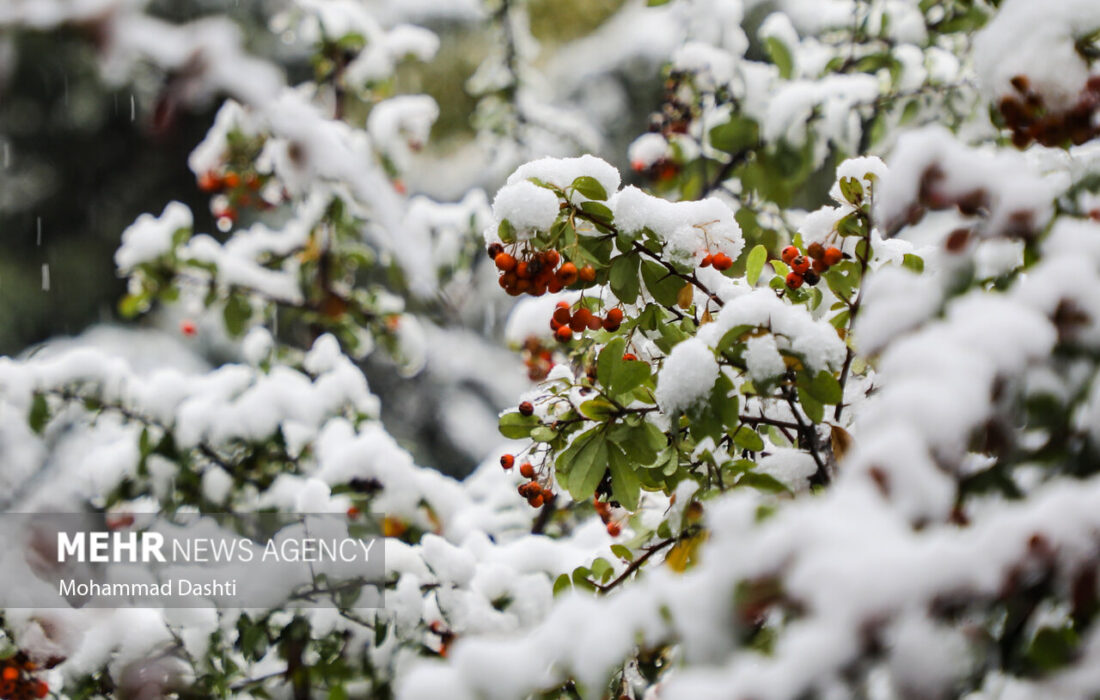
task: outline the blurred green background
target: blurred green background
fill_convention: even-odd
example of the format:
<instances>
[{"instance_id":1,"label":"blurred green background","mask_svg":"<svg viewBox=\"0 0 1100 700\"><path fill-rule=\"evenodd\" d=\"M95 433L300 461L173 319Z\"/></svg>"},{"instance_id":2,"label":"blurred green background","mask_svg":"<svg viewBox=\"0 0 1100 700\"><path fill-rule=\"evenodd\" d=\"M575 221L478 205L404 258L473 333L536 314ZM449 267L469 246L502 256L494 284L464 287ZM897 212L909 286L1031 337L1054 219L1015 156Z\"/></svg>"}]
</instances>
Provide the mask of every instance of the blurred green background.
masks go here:
<instances>
[{"instance_id":1,"label":"blurred green background","mask_svg":"<svg viewBox=\"0 0 1100 700\"><path fill-rule=\"evenodd\" d=\"M181 200L193 209L198 230L214 231L206 197L199 192L185 160L210 125L217 105L166 116L156 111L162 75L138 74L131 84L113 89L98 78L96 55L84 38L67 29L47 33L19 32L0 33L0 295L0 354L13 354L57 334L76 334L91 324L116 318L115 307L124 286L114 273L113 255L123 229L143 212L159 213L169 200ZM441 36L441 49L432 63L403 66L397 81L398 92L426 92L436 99L442 109L433 137L445 149L473 136L469 121L477 101L465 92L465 82L484 57L487 45L484 26L451 24L430 26ZM228 14L241 24L253 52L280 60L293 82L307 79L310 68L299 58L288 60L266 28L266 13L272 5L261 0L162 0L151 3L150 13L180 22L214 12ZM528 5L533 33L547 54L562 44L590 32L619 8L624 0L532 0ZM49 268L49 290L43 288L43 265Z\"/></svg>"}]
</instances>

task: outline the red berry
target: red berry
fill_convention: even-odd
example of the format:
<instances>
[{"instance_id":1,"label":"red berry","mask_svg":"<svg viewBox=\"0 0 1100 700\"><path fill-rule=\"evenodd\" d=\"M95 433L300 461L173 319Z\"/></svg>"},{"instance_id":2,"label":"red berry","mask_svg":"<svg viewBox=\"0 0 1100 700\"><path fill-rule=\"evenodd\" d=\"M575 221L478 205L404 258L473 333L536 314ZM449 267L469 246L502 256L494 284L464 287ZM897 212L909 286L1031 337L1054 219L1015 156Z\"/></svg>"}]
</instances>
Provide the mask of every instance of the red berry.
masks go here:
<instances>
[{"instance_id":1,"label":"red berry","mask_svg":"<svg viewBox=\"0 0 1100 700\"><path fill-rule=\"evenodd\" d=\"M226 187L231 188L236 188L240 183L240 179L239 175L235 172L230 171L224 177L224 183Z\"/></svg>"},{"instance_id":2,"label":"red berry","mask_svg":"<svg viewBox=\"0 0 1100 700\"><path fill-rule=\"evenodd\" d=\"M611 308L607 313L606 318L615 322L620 323L623 319L624 313L621 308Z\"/></svg>"},{"instance_id":3,"label":"red berry","mask_svg":"<svg viewBox=\"0 0 1100 700\"><path fill-rule=\"evenodd\" d=\"M608 534L612 537L618 537L621 533L621 527L618 523L614 522L609 522L606 527Z\"/></svg>"},{"instance_id":4,"label":"red berry","mask_svg":"<svg viewBox=\"0 0 1100 700\"><path fill-rule=\"evenodd\" d=\"M801 275L809 270L811 264L809 259L804 256L798 256L791 261L791 269L795 272Z\"/></svg>"},{"instance_id":5,"label":"red berry","mask_svg":"<svg viewBox=\"0 0 1100 700\"><path fill-rule=\"evenodd\" d=\"M707 267L711 265L713 260L714 255L708 254L702 258L699 264L700 267Z\"/></svg>"},{"instance_id":6,"label":"red berry","mask_svg":"<svg viewBox=\"0 0 1100 700\"><path fill-rule=\"evenodd\" d=\"M581 308L573 315L569 325L574 332L581 332L588 327L590 319L592 318L592 314L587 308Z\"/></svg>"},{"instance_id":7,"label":"red berry","mask_svg":"<svg viewBox=\"0 0 1100 700\"><path fill-rule=\"evenodd\" d=\"M513 454L505 454L501 456L500 461L501 465L505 470L509 470L513 468L515 459Z\"/></svg>"},{"instance_id":8,"label":"red berry","mask_svg":"<svg viewBox=\"0 0 1100 700\"><path fill-rule=\"evenodd\" d=\"M563 325L555 331L556 339L561 342L569 342L572 338L572 331L569 326Z\"/></svg>"},{"instance_id":9,"label":"red berry","mask_svg":"<svg viewBox=\"0 0 1100 700\"><path fill-rule=\"evenodd\" d=\"M727 254L719 252L713 256L712 264L714 268L720 271L728 270L733 264L733 261Z\"/></svg>"},{"instance_id":10,"label":"red berry","mask_svg":"<svg viewBox=\"0 0 1100 700\"><path fill-rule=\"evenodd\" d=\"M19 677L19 673L18 669L12 666L5 666L2 673L2 678L7 681L14 681Z\"/></svg>"},{"instance_id":11,"label":"red berry","mask_svg":"<svg viewBox=\"0 0 1100 700\"><path fill-rule=\"evenodd\" d=\"M824 251L824 258L825 263L831 266L840 262L843 256L841 250L835 247L830 247Z\"/></svg>"},{"instance_id":12,"label":"red berry","mask_svg":"<svg viewBox=\"0 0 1100 700\"><path fill-rule=\"evenodd\" d=\"M803 283L803 277L799 274L795 272L790 272L786 278L786 285L792 289L798 289Z\"/></svg>"},{"instance_id":13,"label":"red berry","mask_svg":"<svg viewBox=\"0 0 1100 700\"><path fill-rule=\"evenodd\" d=\"M361 513L360 509L356 506L352 506L347 509L346 514L349 519L354 519L358 518Z\"/></svg>"},{"instance_id":14,"label":"red berry","mask_svg":"<svg viewBox=\"0 0 1100 700\"><path fill-rule=\"evenodd\" d=\"M517 264L515 258L511 255L505 252L500 252L494 259L496 267L503 272L510 272L515 270Z\"/></svg>"},{"instance_id":15,"label":"red berry","mask_svg":"<svg viewBox=\"0 0 1100 700\"><path fill-rule=\"evenodd\" d=\"M519 472L523 477L529 479L533 479L535 475L535 471L533 465L529 462L524 462L520 467Z\"/></svg>"},{"instance_id":16,"label":"red berry","mask_svg":"<svg viewBox=\"0 0 1100 700\"><path fill-rule=\"evenodd\" d=\"M631 353L625 353L622 358L625 361L637 361L638 358L633 354Z\"/></svg>"},{"instance_id":17,"label":"red berry","mask_svg":"<svg viewBox=\"0 0 1100 700\"><path fill-rule=\"evenodd\" d=\"M34 693L36 698L45 698L49 691L48 685L44 682L40 680L35 681L34 689Z\"/></svg>"},{"instance_id":18,"label":"red berry","mask_svg":"<svg viewBox=\"0 0 1100 700\"><path fill-rule=\"evenodd\" d=\"M820 275L829 268L823 259L814 259L812 265L812 271Z\"/></svg>"},{"instance_id":19,"label":"red berry","mask_svg":"<svg viewBox=\"0 0 1100 700\"><path fill-rule=\"evenodd\" d=\"M202 192L212 192L222 188L222 180L217 174L212 171L207 171L199 176L197 185Z\"/></svg>"},{"instance_id":20,"label":"red berry","mask_svg":"<svg viewBox=\"0 0 1100 700\"><path fill-rule=\"evenodd\" d=\"M789 245L784 248L781 253L781 258L785 264L790 264L792 260L800 254L799 249L793 245Z\"/></svg>"},{"instance_id":21,"label":"red berry","mask_svg":"<svg viewBox=\"0 0 1100 700\"><path fill-rule=\"evenodd\" d=\"M490 259L495 259L500 253L504 252L503 244L495 242L489 245L487 249L487 253Z\"/></svg>"},{"instance_id":22,"label":"red berry","mask_svg":"<svg viewBox=\"0 0 1100 700\"><path fill-rule=\"evenodd\" d=\"M518 409L520 413L524 416L530 416L533 414L534 410L533 404L529 401L523 401L518 405Z\"/></svg>"},{"instance_id":23,"label":"red berry","mask_svg":"<svg viewBox=\"0 0 1100 700\"><path fill-rule=\"evenodd\" d=\"M587 325L588 329L593 331L598 330L602 327L604 321L594 314L590 314Z\"/></svg>"},{"instance_id":24,"label":"red berry","mask_svg":"<svg viewBox=\"0 0 1100 700\"><path fill-rule=\"evenodd\" d=\"M579 276L576 266L571 262L565 262L559 269L556 274L558 280L565 286L569 286L575 283Z\"/></svg>"},{"instance_id":25,"label":"red berry","mask_svg":"<svg viewBox=\"0 0 1100 700\"><path fill-rule=\"evenodd\" d=\"M544 253L544 259L548 267L552 269L552 268L556 267L560 260L560 254L555 250L549 250Z\"/></svg>"},{"instance_id":26,"label":"red berry","mask_svg":"<svg viewBox=\"0 0 1100 700\"><path fill-rule=\"evenodd\" d=\"M824 247L821 243L815 242L809 245L807 249L807 255L815 260L823 258L825 251Z\"/></svg>"},{"instance_id":27,"label":"red berry","mask_svg":"<svg viewBox=\"0 0 1100 700\"><path fill-rule=\"evenodd\" d=\"M196 324L190 320L185 320L180 323L180 332L184 335L190 337L196 335L197 330Z\"/></svg>"},{"instance_id":28,"label":"red berry","mask_svg":"<svg viewBox=\"0 0 1100 700\"><path fill-rule=\"evenodd\" d=\"M542 506L544 501L541 491L537 494L528 499L529 505L534 508L538 508Z\"/></svg>"},{"instance_id":29,"label":"red berry","mask_svg":"<svg viewBox=\"0 0 1100 700\"><path fill-rule=\"evenodd\" d=\"M591 283L595 281L596 277L596 270L591 265L587 265L580 269L579 275L580 280L586 283Z\"/></svg>"}]
</instances>

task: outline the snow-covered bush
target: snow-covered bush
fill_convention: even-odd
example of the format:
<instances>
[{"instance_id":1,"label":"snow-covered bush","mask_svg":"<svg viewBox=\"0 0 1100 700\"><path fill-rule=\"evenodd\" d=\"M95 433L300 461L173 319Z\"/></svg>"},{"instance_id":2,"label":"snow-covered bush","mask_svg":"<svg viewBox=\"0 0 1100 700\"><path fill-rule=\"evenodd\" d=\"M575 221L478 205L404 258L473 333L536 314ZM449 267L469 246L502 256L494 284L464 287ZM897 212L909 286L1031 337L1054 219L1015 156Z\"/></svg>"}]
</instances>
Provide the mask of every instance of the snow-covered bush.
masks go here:
<instances>
[{"instance_id":1,"label":"snow-covered bush","mask_svg":"<svg viewBox=\"0 0 1100 700\"><path fill-rule=\"evenodd\" d=\"M151 342L141 334L109 342L93 334L0 363L1 448L11 510L90 509L103 514L258 511L380 513L386 541L386 608L300 609L294 588L282 606L261 610L7 610L7 666L0 694L51 692L63 697L596 698L1085 698L1100 695L1100 380L1100 154L1094 142L1100 117L1100 16L1093 1L630 0L582 39L540 48L521 0L427 3L293 0L270 19L271 30L308 57L313 79L291 86L274 63L247 54L231 21L217 16L178 26L146 14L140 2L36 0L0 7L4 32L80 30L93 39L107 81L159 70L180 105L226 100L189 162L220 229L199 232L186 205L160 202L122 233L115 265L129 286L119 314L177 325L184 344L207 338L214 368L192 357L151 363L124 346ZM431 371L444 377L453 433L481 457L481 466L460 482L418 463L388 431L361 365L381 355L402 378ZM414 20L474 25L492 45L466 87L478 100L473 143L436 151L429 140L439 109L430 96L393 93L398 66L432 60L440 39ZM470 385L508 395L497 428L511 442L485 443ZM644 134L623 133L638 84L659 98ZM514 375L497 342L521 354L529 382ZM491 306L518 297L501 333Z\"/></svg>"}]
</instances>

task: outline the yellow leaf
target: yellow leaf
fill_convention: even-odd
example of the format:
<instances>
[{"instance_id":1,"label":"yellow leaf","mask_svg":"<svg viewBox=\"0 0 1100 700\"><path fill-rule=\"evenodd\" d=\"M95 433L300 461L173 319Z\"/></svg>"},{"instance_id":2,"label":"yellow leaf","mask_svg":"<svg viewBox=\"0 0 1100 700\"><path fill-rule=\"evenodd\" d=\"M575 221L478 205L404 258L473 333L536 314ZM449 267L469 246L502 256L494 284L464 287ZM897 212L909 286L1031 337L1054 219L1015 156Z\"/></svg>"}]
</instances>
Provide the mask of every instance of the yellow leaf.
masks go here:
<instances>
[{"instance_id":1,"label":"yellow leaf","mask_svg":"<svg viewBox=\"0 0 1100 700\"><path fill-rule=\"evenodd\" d=\"M697 555L699 547L708 539L709 533L705 530L701 530L697 535L678 541L671 549L666 559L666 563L670 568L679 573L684 572L688 567L697 563Z\"/></svg>"},{"instance_id":2,"label":"yellow leaf","mask_svg":"<svg viewBox=\"0 0 1100 700\"><path fill-rule=\"evenodd\" d=\"M853 442L852 436L844 429L835 425L830 425L830 439L832 451L837 462L841 462L850 450Z\"/></svg>"},{"instance_id":3,"label":"yellow leaf","mask_svg":"<svg viewBox=\"0 0 1100 700\"><path fill-rule=\"evenodd\" d=\"M677 305L683 309L688 309L692 305L694 293L691 283L686 283L677 294Z\"/></svg>"}]
</instances>

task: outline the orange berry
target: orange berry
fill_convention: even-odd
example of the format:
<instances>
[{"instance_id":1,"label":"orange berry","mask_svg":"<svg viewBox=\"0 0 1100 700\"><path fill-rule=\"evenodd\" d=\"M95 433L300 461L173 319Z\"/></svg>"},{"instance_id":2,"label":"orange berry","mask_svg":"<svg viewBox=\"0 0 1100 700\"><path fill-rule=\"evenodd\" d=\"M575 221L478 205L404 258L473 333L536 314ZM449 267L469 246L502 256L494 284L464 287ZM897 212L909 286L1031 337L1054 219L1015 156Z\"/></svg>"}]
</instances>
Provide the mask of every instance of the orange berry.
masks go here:
<instances>
[{"instance_id":1,"label":"orange berry","mask_svg":"<svg viewBox=\"0 0 1100 700\"><path fill-rule=\"evenodd\" d=\"M48 685L44 682L40 680L36 680L34 687L34 693L36 698L45 698L49 691Z\"/></svg>"},{"instance_id":2,"label":"orange berry","mask_svg":"<svg viewBox=\"0 0 1100 700\"><path fill-rule=\"evenodd\" d=\"M518 406L519 413L524 416L530 416L533 414L534 410L533 404L529 401L522 401Z\"/></svg>"},{"instance_id":3,"label":"orange berry","mask_svg":"<svg viewBox=\"0 0 1100 700\"><path fill-rule=\"evenodd\" d=\"M581 308L572 316L569 326L575 332L581 332L588 327L589 321L592 317L591 312L585 308Z\"/></svg>"},{"instance_id":4,"label":"orange berry","mask_svg":"<svg viewBox=\"0 0 1100 700\"><path fill-rule=\"evenodd\" d=\"M555 338L561 342L569 342L572 338L572 329L568 326L564 325L555 331Z\"/></svg>"},{"instance_id":5,"label":"orange berry","mask_svg":"<svg viewBox=\"0 0 1100 700\"><path fill-rule=\"evenodd\" d=\"M624 313L622 309L617 307L610 309L607 313L606 318L609 320L620 323L623 319Z\"/></svg>"},{"instance_id":6,"label":"orange berry","mask_svg":"<svg viewBox=\"0 0 1100 700\"><path fill-rule=\"evenodd\" d=\"M609 522L606 527L608 534L612 537L618 537L621 533L621 527L618 523L614 522Z\"/></svg>"},{"instance_id":7,"label":"orange berry","mask_svg":"<svg viewBox=\"0 0 1100 700\"><path fill-rule=\"evenodd\" d=\"M625 353L622 358L625 361L637 361L638 358L633 354L631 353Z\"/></svg>"},{"instance_id":8,"label":"orange berry","mask_svg":"<svg viewBox=\"0 0 1100 700\"><path fill-rule=\"evenodd\" d=\"M792 260L800 254L799 249L793 245L789 245L784 248L781 253L781 258L784 263L790 264Z\"/></svg>"},{"instance_id":9,"label":"orange berry","mask_svg":"<svg viewBox=\"0 0 1100 700\"><path fill-rule=\"evenodd\" d=\"M596 277L596 271L591 265L587 265L580 269L579 274L580 280L586 283L591 283L595 281Z\"/></svg>"},{"instance_id":10,"label":"orange berry","mask_svg":"<svg viewBox=\"0 0 1100 700\"><path fill-rule=\"evenodd\" d=\"M547 265L551 268L556 267L560 260L560 254L555 250L547 250L544 255L544 259Z\"/></svg>"},{"instance_id":11,"label":"orange berry","mask_svg":"<svg viewBox=\"0 0 1100 700\"><path fill-rule=\"evenodd\" d=\"M523 477L529 479L533 479L535 475L535 471L533 465L529 462L524 462L520 467L519 472Z\"/></svg>"},{"instance_id":12,"label":"orange berry","mask_svg":"<svg viewBox=\"0 0 1100 700\"><path fill-rule=\"evenodd\" d=\"M501 465L504 470L509 470L513 468L515 459L513 454L505 454L501 456L500 461Z\"/></svg>"},{"instance_id":13,"label":"orange berry","mask_svg":"<svg viewBox=\"0 0 1100 700\"><path fill-rule=\"evenodd\" d=\"M804 256L797 256L792 260L790 264L793 271L801 275L807 272L810 268L810 260Z\"/></svg>"},{"instance_id":14,"label":"orange berry","mask_svg":"<svg viewBox=\"0 0 1100 700\"><path fill-rule=\"evenodd\" d=\"M184 335L190 337L195 335L197 331L197 326L192 320L185 320L180 322L180 332Z\"/></svg>"},{"instance_id":15,"label":"orange berry","mask_svg":"<svg viewBox=\"0 0 1100 700\"><path fill-rule=\"evenodd\" d=\"M360 509L356 506L352 506L347 509L346 514L349 519L354 519L358 518L361 513Z\"/></svg>"},{"instance_id":16,"label":"orange berry","mask_svg":"<svg viewBox=\"0 0 1100 700\"><path fill-rule=\"evenodd\" d=\"M795 272L790 272L786 278L786 285L792 289L798 289L803 283L803 277L799 274Z\"/></svg>"},{"instance_id":17,"label":"orange berry","mask_svg":"<svg viewBox=\"0 0 1100 700\"><path fill-rule=\"evenodd\" d=\"M708 254L702 258L699 264L700 267L707 267L711 265L713 260L714 255Z\"/></svg>"},{"instance_id":18,"label":"orange berry","mask_svg":"<svg viewBox=\"0 0 1100 700\"><path fill-rule=\"evenodd\" d=\"M217 174L212 171L207 171L199 176L197 183L200 190L204 192L214 192L222 187L222 180Z\"/></svg>"},{"instance_id":19,"label":"orange berry","mask_svg":"<svg viewBox=\"0 0 1100 700\"><path fill-rule=\"evenodd\" d=\"M229 171L224 177L224 183L226 187L231 188L236 188L240 183L240 179L239 175L235 172Z\"/></svg>"},{"instance_id":20,"label":"orange berry","mask_svg":"<svg viewBox=\"0 0 1100 700\"><path fill-rule=\"evenodd\" d=\"M612 332L617 331L621 325L621 321L617 321L609 317L604 319L602 326L606 331Z\"/></svg>"},{"instance_id":21,"label":"orange berry","mask_svg":"<svg viewBox=\"0 0 1100 700\"><path fill-rule=\"evenodd\" d=\"M577 269L574 263L570 262L566 262L561 266L557 272L557 279L565 286L570 286L576 282L579 276Z\"/></svg>"},{"instance_id":22,"label":"orange berry","mask_svg":"<svg viewBox=\"0 0 1100 700\"><path fill-rule=\"evenodd\" d=\"M843 256L842 252L837 247L830 247L824 251L824 258L825 263L831 266L840 262Z\"/></svg>"},{"instance_id":23,"label":"orange berry","mask_svg":"<svg viewBox=\"0 0 1100 700\"><path fill-rule=\"evenodd\" d=\"M543 500L548 503L554 496L553 492L548 488L543 488L542 493Z\"/></svg>"},{"instance_id":24,"label":"orange berry","mask_svg":"<svg viewBox=\"0 0 1100 700\"><path fill-rule=\"evenodd\" d=\"M533 275L529 263L525 261L519 261L515 268L515 273L519 279L530 279Z\"/></svg>"},{"instance_id":25,"label":"orange berry","mask_svg":"<svg viewBox=\"0 0 1100 700\"><path fill-rule=\"evenodd\" d=\"M529 505L534 508L538 508L542 506L544 501L541 491L538 494L528 499Z\"/></svg>"},{"instance_id":26,"label":"orange berry","mask_svg":"<svg viewBox=\"0 0 1100 700\"><path fill-rule=\"evenodd\" d=\"M2 672L2 678L8 681L12 681L16 680L19 676L19 670L12 666L5 666Z\"/></svg>"},{"instance_id":27,"label":"orange berry","mask_svg":"<svg viewBox=\"0 0 1100 700\"><path fill-rule=\"evenodd\" d=\"M728 270L733 264L733 261L727 254L719 252L713 256L712 264L714 268L720 271Z\"/></svg>"},{"instance_id":28,"label":"orange berry","mask_svg":"<svg viewBox=\"0 0 1100 700\"><path fill-rule=\"evenodd\" d=\"M517 264L515 258L510 254L506 252L501 252L494 258L494 262L497 268L503 272L511 272L515 270Z\"/></svg>"}]
</instances>

